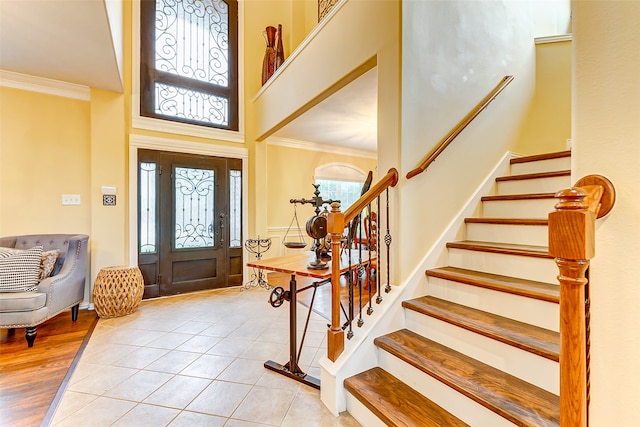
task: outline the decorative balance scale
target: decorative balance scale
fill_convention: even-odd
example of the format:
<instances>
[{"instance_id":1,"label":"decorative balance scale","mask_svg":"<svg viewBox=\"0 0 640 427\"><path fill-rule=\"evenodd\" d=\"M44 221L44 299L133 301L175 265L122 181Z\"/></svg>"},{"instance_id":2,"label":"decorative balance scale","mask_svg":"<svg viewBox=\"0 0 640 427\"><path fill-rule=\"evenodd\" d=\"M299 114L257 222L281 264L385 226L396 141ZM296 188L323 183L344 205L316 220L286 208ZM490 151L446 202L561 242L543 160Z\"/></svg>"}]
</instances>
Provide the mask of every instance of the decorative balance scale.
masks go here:
<instances>
[{"instance_id":1,"label":"decorative balance scale","mask_svg":"<svg viewBox=\"0 0 640 427\"><path fill-rule=\"evenodd\" d=\"M306 225L306 232L314 241L313 249L317 258L306 266L310 269L319 270L328 268L327 263L322 259L331 259L327 252L328 248L324 245L323 241L327 235L327 223L326 210L323 211L323 205L330 204L334 202L340 202L340 200L324 199L320 196L319 184L312 184L315 189L313 198L309 199L290 199L290 203L294 204L294 217L285 235L284 245L289 248L302 248L307 245L303 240L297 218L296 204L312 204L315 208L315 215L308 219ZM286 238L295 219L300 239L298 242L288 242Z\"/></svg>"}]
</instances>

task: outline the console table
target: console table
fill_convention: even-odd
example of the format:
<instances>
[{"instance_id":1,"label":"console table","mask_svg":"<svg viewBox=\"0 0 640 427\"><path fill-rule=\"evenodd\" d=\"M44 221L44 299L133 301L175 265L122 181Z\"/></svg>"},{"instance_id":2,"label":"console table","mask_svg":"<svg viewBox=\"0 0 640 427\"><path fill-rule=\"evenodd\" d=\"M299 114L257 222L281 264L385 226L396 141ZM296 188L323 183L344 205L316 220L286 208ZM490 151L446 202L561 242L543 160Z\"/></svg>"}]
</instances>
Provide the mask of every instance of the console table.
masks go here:
<instances>
[{"instance_id":1,"label":"console table","mask_svg":"<svg viewBox=\"0 0 640 427\"><path fill-rule=\"evenodd\" d=\"M290 274L289 290L280 296L289 302L289 340L290 348L289 361L283 365L270 360L264 363L264 367L315 388L320 389L320 380L303 372L298 365L298 352L296 347L297 339L297 293L308 289L315 288L326 283L330 283L333 259L327 263L327 268L322 270L311 269L307 266L317 258L314 252L307 251L248 263L247 266L265 270ZM342 275L351 268L357 267L359 263L358 252L354 250L350 260L347 251L340 256L340 271ZM296 276L307 277L317 280L313 284L301 289L297 289ZM361 257L363 265L370 261L368 253L363 252ZM313 306L313 298L309 308L309 316ZM304 334L300 349L301 351L304 340ZM306 333L306 324L303 333Z\"/></svg>"}]
</instances>

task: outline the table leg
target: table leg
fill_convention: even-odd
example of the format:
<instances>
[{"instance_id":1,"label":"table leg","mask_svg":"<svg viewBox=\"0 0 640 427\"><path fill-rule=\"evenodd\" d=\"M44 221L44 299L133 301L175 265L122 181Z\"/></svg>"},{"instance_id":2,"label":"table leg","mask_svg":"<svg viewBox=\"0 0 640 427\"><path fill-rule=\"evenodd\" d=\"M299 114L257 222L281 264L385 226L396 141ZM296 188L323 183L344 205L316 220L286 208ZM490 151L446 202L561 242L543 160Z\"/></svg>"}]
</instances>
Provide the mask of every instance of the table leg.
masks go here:
<instances>
[{"instance_id":1,"label":"table leg","mask_svg":"<svg viewBox=\"0 0 640 427\"><path fill-rule=\"evenodd\" d=\"M290 355L288 363L284 366L270 360L264 363L264 367L315 388L320 390L320 380L304 373L299 367L297 363L297 292L295 274L292 273L290 283L290 296L289 300L290 306L289 336L290 344Z\"/></svg>"}]
</instances>

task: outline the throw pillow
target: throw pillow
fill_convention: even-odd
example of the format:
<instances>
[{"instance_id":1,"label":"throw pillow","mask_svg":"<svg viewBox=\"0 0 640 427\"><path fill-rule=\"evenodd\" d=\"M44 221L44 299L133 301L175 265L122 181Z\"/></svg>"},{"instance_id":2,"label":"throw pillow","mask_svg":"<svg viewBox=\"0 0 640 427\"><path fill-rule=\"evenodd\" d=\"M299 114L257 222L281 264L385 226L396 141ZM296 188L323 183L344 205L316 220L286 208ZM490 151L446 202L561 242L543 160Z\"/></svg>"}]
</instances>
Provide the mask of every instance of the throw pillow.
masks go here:
<instances>
[{"instance_id":1,"label":"throw pillow","mask_svg":"<svg viewBox=\"0 0 640 427\"><path fill-rule=\"evenodd\" d=\"M60 253L61 252L57 249L42 252L41 261L39 271L39 279L40 281L50 276L54 268Z\"/></svg>"},{"instance_id":2,"label":"throw pillow","mask_svg":"<svg viewBox=\"0 0 640 427\"><path fill-rule=\"evenodd\" d=\"M14 292L35 291L37 287L40 266L42 255L42 246L36 246L36 247L16 253L16 249L6 250L9 248L0 248L0 292Z\"/></svg>"},{"instance_id":3,"label":"throw pillow","mask_svg":"<svg viewBox=\"0 0 640 427\"><path fill-rule=\"evenodd\" d=\"M40 281L50 276L52 272L55 267L56 262L61 252L57 249L42 252L41 260L39 270L39 281ZM10 248L0 247L0 258L2 258L10 255L23 253L26 251L23 249Z\"/></svg>"}]
</instances>

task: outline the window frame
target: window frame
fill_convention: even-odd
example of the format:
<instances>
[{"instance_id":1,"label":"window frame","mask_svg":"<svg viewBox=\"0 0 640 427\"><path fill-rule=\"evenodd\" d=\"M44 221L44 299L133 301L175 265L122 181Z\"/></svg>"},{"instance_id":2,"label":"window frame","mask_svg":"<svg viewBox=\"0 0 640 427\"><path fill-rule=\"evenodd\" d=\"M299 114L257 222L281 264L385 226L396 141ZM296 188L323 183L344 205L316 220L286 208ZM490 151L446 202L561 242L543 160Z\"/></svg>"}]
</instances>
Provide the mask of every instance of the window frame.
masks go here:
<instances>
[{"instance_id":1,"label":"window frame","mask_svg":"<svg viewBox=\"0 0 640 427\"><path fill-rule=\"evenodd\" d=\"M228 35L229 51L229 87L223 87L155 69L155 18L156 0L140 0L140 43L139 74L140 78L139 103L139 112L140 116L171 122L181 123L209 128L231 131L240 131L239 106L240 102L239 95L240 78L239 71L239 9L237 0L222 0L227 4L229 12L229 31ZM155 86L156 82L196 91L210 95L224 98L228 100L228 126L194 120L186 118L159 114L155 112Z\"/></svg>"}]
</instances>

